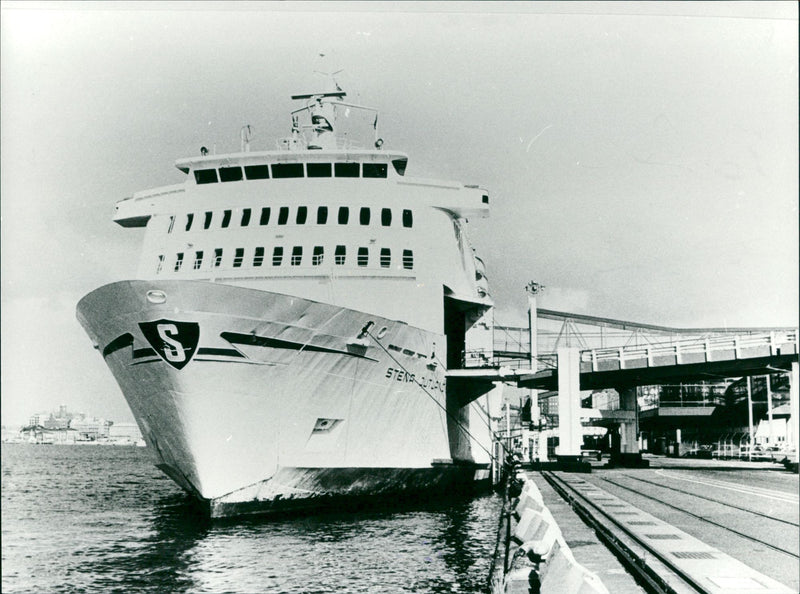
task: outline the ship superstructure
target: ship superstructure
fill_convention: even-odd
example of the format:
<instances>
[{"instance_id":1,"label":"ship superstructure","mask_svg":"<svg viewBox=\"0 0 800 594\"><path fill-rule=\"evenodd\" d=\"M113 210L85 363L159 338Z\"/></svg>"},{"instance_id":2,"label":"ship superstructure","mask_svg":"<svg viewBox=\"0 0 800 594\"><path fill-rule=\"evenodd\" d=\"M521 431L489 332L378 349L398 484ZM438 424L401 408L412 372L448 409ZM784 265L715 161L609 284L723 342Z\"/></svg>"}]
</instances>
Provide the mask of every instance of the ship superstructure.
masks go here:
<instances>
[{"instance_id":1,"label":"ship superstructure","mask_svg":"<svg viewBox=\"0 0 800 594\"><path fill-rule=\"evenodd\" d=\"M377 112L346 102L343 90L293 96L303 105L292 114L291 136L279 141L277 151L249 151L249 126L242 130L242 152L215 156L202 149L199 156L176 161L187 177L183 183L137 193L117 204L114 220L124 227L145 228L138 279L109 284L87 295L78 305L78 316L113 372L160 467L182 487L208 503L213 516L265 511L338 497L397 493L467 483L487 477L489 429L471 395L448 392L444 371L470 364L470 356L491 357L492 305L483 267L466 238L466 218L488 216L488 192L479 187L405 176L408 155L385 148L377 133ZM372 148L360 148L337 132L337 121L353 111L374 114Z\"/></svg>"}]
</instances>

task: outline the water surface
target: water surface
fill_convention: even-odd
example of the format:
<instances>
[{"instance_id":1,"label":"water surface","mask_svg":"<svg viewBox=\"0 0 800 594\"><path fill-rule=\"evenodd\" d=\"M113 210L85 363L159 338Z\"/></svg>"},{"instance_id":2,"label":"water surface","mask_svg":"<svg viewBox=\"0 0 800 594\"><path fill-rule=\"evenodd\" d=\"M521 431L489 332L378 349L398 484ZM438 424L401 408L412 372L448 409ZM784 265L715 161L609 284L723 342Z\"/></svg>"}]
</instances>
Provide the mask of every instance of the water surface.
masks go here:
<instances>
[{"instance_id":1,"label":"water surface","mask_svg":"<svg viewBox=\"0 0 800 594\"><path fill-rule=\"evenodd\" d=\"M154 467L145 448L123 447L2 444L2 592L12 592L431 592L481 592L485 587L501 501L496 495L400 506L244 520L209 521L177 486Z\"/></svg>"}]
</instances>

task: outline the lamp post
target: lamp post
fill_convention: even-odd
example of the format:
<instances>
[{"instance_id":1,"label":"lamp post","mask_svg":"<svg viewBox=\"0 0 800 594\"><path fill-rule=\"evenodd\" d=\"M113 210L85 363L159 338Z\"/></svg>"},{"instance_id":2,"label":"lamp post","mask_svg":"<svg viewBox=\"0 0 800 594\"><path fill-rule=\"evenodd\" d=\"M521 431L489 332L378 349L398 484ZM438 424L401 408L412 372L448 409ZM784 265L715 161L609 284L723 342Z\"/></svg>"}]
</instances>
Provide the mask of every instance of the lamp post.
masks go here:
<instances>
[{"instance_id":1,"label":"lamp post","mask_svg":"<svg viewBox=\"0 0 800 594\"><path fill-rule=\"evenodd\" d=\"M529 332L530 348L529 362L531 373L535 374L538 370L538 327L537 304L537 294L543 290L544 286L534 281L530 281L525 288L528 295ZM536 389L531 389L530 394L532 416L535 409L539 424L539 431L536 437L537 447L537 453L540 461L547 461L547 445L542 448L541 439L541 410L539 406L538 395L539 391ZM533 415L530 421L534 422Z\"/></svg>"},{"instance_id":2,"label":"lamp post","mask_svg":"<svg viewBox=\"0 0 800 594\"><path fill-rule=\"evenodd\" d=\"M748 415L749 437L748 460L752 460L753 438L753 418L752 397L752 393L751 376L747 376L747 386L748 408Z\"/></svg>"}]
</instances>

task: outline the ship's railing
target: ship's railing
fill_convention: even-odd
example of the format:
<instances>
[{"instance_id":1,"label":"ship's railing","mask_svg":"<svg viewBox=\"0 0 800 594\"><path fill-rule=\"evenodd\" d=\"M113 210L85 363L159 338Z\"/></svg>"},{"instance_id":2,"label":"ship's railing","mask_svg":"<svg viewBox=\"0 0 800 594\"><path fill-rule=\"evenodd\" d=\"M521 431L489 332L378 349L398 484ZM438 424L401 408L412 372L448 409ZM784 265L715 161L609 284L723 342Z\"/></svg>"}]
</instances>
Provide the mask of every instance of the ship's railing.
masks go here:
<instances>
[{"instance_id":1,"label":"ship's railing","mask_svg":"<svg viewBox=\"0 0 800 594\"><path fill-rule=\"evenodd\" d=\"M517 370L527 370L531 369L530 359L528 353L523 353L524 357L520 357L515 351L506 352L494 350L473 349L462 353L461 363L463 368L507 368ZM539 370L549 368L555 368L557 365L557 359L555 354L545 354L537 357Z\"/></svg>"}]
</instances>

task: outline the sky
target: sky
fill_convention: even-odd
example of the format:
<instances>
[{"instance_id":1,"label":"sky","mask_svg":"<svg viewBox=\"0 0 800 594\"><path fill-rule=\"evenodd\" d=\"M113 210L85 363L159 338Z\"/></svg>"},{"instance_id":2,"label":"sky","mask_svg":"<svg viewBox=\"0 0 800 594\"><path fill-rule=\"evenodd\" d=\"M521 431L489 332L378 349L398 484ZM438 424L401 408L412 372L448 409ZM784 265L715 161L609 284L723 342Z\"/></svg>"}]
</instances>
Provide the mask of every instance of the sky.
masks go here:
<instances>
[{"instance_id":1,"label":"sky","mask_svg":"<svg viewBox=\"0 0 800 594\"><path fill-rule=\"evenodd\" d=\"M253 126L252 150L266 150L289 131L290 94L318 89L316 70L345 69L337 78L351 100L377 108L384 147L409 153L408 175L456 180L491 190L491 218L470 221L470 238L486 265L499 324L524 325L527 302L524 287L531 279L547 287L539 297L540 307L668 326L796 326L798 322L798 5L792 2L592 3L266 3L162 2L4 3L0 6L0 234L2 261L2 423L21 424L32 414L62 405L121 422L132 418L120 390L75 318L75 305L84 294L106 283L135 277L142 229L123 229L111 221L115 202L140 190L183 181L173 161L197 154L203 144L221 153L238 151L241 126Z\"/></svg>"}]
</instances>

